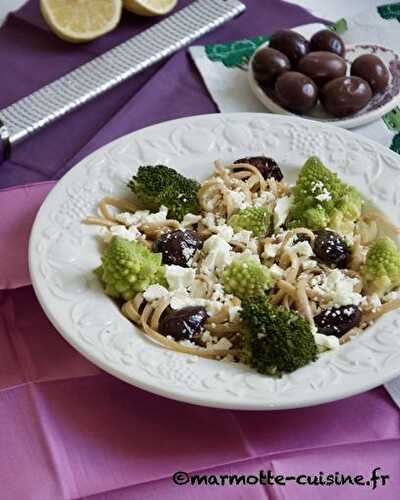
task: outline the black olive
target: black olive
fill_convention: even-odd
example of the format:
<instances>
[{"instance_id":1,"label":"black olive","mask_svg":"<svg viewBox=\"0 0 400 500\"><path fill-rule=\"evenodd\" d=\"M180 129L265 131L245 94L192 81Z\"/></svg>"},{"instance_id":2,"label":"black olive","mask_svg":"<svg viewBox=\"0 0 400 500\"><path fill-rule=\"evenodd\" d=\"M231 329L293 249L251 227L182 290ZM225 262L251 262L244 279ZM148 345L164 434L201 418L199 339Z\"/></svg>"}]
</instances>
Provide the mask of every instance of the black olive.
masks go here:
<instances>
[{"instance_id":1,"label":"black olive","mask_svg":"<svg viewBox=\"0 0 400 500\"><path fill-rule=\"evenodd\" d=\"M201 330L208 317L207 313L204 307L192 306L178 310L174 310L170 312L160 321L159 330L161 334L171 336L176 340L196 340L199 338Z\"/></svg>"},{"instance_id":2,"label":"black olive","mask_svg":"<svg viewBox=\"0 0 400 500\"><path fill-rule=\"evenodd\" d=\"M273 159L269 157L263 156L256 156L254 157L247 157L239 159L234 162L235 164L242 163L247 163L252 165L259 170L262 175L264 179L273 178L277 181L281 181L283 179L283 175L281 170L277 162Z\"/></svg>"},{"instance_id":3,"label":"black olive","mask_svg":"<svg viewBox=\"0 0 400 500\"><path fill-rule=\"evenodd\" d=\"M309 42L300 34L291 30L281 30L272 34L269 43L269 47L273 48L285 54L288 58L293 66L295 66L299 60L309 52Z\"/></svg>"},{"instance_id":4,"label":"black olive","mask_svg":"<svg viewBox=\"0 0 400 500\"><path fill-rule=\"evenodd\" d=\"M335 232L324 229L315 232L316 236L314 243L314 252L319 260L329 265L333 265L339 268L345 268L347 265L351 256L350 251L344 239L342 238Z\"/></svg>"},{"instance_id":5,"label":"black olive","mask_svg":"<svg viewBox=\"0 0 400 500\"><path fill-rule=\"evenodd\" d=\"M362 315L361 311L356 305L344 305L346 306L334 307L323 311L313 318L319 333L327 335L333 335L339 338L343 336L344 334L360 324Z\"/></svg>"},{"instance_id":6,"label":"black olive","mask_svg":"<svg viewBox=\"0 0 400 500\"><path fill-rule=\"evenodd\" d=\"M156 241L153 247L154 251L162 253L162 263L169 265L178 265L182 267L188 267L188 263L193 256L196 250L202 248L203 242L199 235L195 231L189 230L176 230L163 233Z\"/></svg>"},{"instance_id":7,"label":"black olive","mask_svg":"<svg viewBox=\"0 0 400 500\"><path fill-rule=\"evenodd\" d=\"M343 41L341 37L328 29L327 29L316 32L312 37L310 41L310 51L325 51L333 53L344 58L345 54L345 46Z\"/></svg>"}]
</instances>

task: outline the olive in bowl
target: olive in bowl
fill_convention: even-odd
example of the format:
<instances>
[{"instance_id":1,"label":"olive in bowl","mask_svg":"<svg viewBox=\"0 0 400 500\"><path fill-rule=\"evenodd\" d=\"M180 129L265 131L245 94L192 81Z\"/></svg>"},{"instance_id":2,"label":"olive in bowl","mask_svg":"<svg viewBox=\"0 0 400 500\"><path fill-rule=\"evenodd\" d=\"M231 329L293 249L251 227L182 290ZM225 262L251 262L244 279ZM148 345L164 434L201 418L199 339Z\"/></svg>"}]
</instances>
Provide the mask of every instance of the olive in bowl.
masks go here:
<instances>
[{"instance_id":1,"label":"olive in bowl","mask_svg":"<svg viewBox=\"0 0 400 500\"><path fill-rule=\"evenodd\" d=\"M298 61L309 52L309 41L304 38L301 34L291 30L281 30L276 32L272 35L269 43L269 47L278 50L287 56L294 68Z\"/></svg>"},{"instance_id":2,"label":"olive in bowl","mask_svg":"<svg viewBox=\"0 0 400 500\"><path fill-rule=\"evenodd\" d=\"M289 71L280 76L275 83L275 95L278 101L284 108L297 113L304 114L314 107L318 99L318 90L314 82L307 76L299 72Z\"/></svg>"},{"instance_id":3,"label":"olive in bowl","mask_svg":"<svg viewBox=\"0 0 400 500\"><path fill-rule=\"evenodd\" d=\"M302 58L299 62L297 67L297 71L306 75L312 79L318 87L321 87L333 79L346 75L347 67L346 61L342 57L330 52L319 51L317 52L311 52Z\"/></svg>"},{"instance_id":4,"label":"olive in bowl","mask_svg":"<svg viewBox=\"0 0 400 500\"><path fill-rule=\"evenodd\" d=\"M373 92L376 93L381 92L386 89L389 83L389 72L385 64L380 58L373 54L363 54L354 60L351 66L350 74L361 78L368 82Z\"/></svg>"},{"instance_id":5,"label":"olive in bowl","mask_svg":"<svg viewBox=\"0 0 400 500\"><path fill-rule=\"evenodd\" d=\"M323 51L333 53L341 57L345 57L345 45L341 37L335 33L328 29L324 29L319 31L312 36L310 40L310 52Z\"/></svg>"},{"instance_id":6,"label":"olive in bowl","mask_svg":"<svg viewBox=\"0 0 400 500\"><path fill-rule=\"evenodd\" d=\"M286 55L279 51L269 47L265 47L257 51L252 62L252 67L255 79L260 83L269 86L273 85L278 76L287 71L291 68L290 62Z\"/></svg>"},{"instance_id":7,"label":"olive in bowl","mask_svg":"<svg viewBox=\"0 0 400 500\"><path fill-rule=\"evenodd\" d=\"M343 117L348 116L357 112L366 106L372 97L372 92L371 88L367 82L361 78L354 76L344 76L335 79L327 83L321 90L320 97L322 104L329 113L336 117Z\"/></svg>"}]
</instances>

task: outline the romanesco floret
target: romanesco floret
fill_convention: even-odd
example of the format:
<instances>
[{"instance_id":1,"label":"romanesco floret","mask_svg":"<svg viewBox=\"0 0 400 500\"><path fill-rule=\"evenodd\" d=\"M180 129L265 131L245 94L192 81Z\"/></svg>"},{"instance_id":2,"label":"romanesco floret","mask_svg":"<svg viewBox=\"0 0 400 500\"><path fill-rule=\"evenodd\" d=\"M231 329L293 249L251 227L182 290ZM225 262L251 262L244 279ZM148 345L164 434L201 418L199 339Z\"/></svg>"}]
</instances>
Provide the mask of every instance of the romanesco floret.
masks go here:
<instances>
[{"instance_id":1,"label":"romanesco floret","mask_svg":"<svg viewBox=\"0 0 400 500\"><path fill-rule=\"evenodd\" d=\"M121 297L126 300L132 299L138 292L143 291L152 284L159 283L165 286L164 268L161 264L162 254L151 252L146 246L139 242L135 241L131 241L115 236L106 247L102 257L102 265L98 268L95 271L105 287L105 292L112 297L117 298Z\"/></svg>"},{"instance_id":2,"label":"romanesco floret","mask_svg":"<svg viewBox=\"0 0 400 500\"><path fill-rule=\"evenodd\" d=\"M376 239L369 249L366 257L366 261L361 271L364 287L369 295L375 293L381 297L396 287L400 286L400 250L393 241L388 237Z\"/></svg>"},{"instance_id":3,"label":"romanesco floret","mask_svg":"<svg viewBox=\"0 0 400 500\"><path fill-rule=\"evenodd\" d=\"M241 302L242 310L240 314L242 320L241 331L241 360L263 374L278 376L285 372L291 372L315 360L317 356L317 347L308 322L301 316L283 306L276 306L268 303L265 296L247 298Z\"/></svg>"},{"instance_id":4,"label":"romanesco floret","mask_svg":"<svg viewBox=\"0 0 400 500\"><path fill-rule=\"evenodd\" d=\"M198 214L199 210L197 195L200 186L198 182L192 179L187 178L177 172L173 169L162 165L156 165L154 166L141 166L136 174L128 184L128 186L135 194L144 207L151 210L158 210L160 206L165 205L168 209L168 217L174 219L181 221L186 213Z\"/></svg>"},{"instance_id":5,"label":"romanesco floret","mask_svg":"<svg viewBox=\"0 0 400 500\"><path fill-rule=\"evenodd\" d=\"M262 294L274 285L274 280L268 267L265 266L256 261L252 256L245 255L234 259L224 271L222 276L224 289L226 293L232 294L241 298Z\"/></svg>"},{"instance_id":6,"label":"romanesco floret","mask_svg":"<svg viewBox=\"0 0 400 500\"><path fill-rule=\"evenodd\" d=\"M344 236L351 236L354 229L354 222L360 217L363 200L356 189L342 182L337 175L324 166L317 157L310 157L305 163L301 170L296 184L293 190L294 201L288 215L288 227L297 227L302 226L314 230L322 229L329 226Z\"/></svg>"},{"instance_id":7,"label":"romanesco floret","mask_svg":"<svg viewBox=\"0 0 400 500\"><path fill-rule=\"evenodd\" d=\"M272 217L272 213L267 207L248 207L240 210L229 218L228 223L234 230L235 232L239 232L241 230L247 230L252 232L255 237L261 236L267 234L271 225Z\"/></svg>"}]
</instances>

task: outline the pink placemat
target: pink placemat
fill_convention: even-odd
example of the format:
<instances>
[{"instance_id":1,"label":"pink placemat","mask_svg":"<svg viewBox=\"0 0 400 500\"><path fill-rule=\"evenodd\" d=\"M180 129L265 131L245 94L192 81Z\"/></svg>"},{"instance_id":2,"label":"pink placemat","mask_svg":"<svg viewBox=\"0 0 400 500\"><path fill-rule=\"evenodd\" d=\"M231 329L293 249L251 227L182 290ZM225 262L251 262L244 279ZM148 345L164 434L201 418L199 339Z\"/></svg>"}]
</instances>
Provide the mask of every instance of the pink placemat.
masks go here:
<instances>
[{"instance_id":1,"label":"pink placemat","mask_svg":"<svg viewBox=\"0 0 400 500\"><path fill-rule=\"evenodd\" d=\"M53 328L38 304L29 280L26 264L29 231L36 212L53 183L42 183L0 191L0 277L0 486L0 499L8 500L103 499L183 498L194 499L261 498L282 499L375 498L396 499L400 487L399 412L382 387L349 399L312 408L287 411L261 412L236 412L198 407L161 398L130 386L100 371L71 348ZM219 478L230 474L254 476L262 470L290 476L327 474L363 475L368 479L375 467L381 467L380 473L391 476L385 486L379 484L374 491L371 486L302 486L290 480L286 486L243 485L233 486L175 484L171 478L176 471Z\"/></svg>"}]
</instances>

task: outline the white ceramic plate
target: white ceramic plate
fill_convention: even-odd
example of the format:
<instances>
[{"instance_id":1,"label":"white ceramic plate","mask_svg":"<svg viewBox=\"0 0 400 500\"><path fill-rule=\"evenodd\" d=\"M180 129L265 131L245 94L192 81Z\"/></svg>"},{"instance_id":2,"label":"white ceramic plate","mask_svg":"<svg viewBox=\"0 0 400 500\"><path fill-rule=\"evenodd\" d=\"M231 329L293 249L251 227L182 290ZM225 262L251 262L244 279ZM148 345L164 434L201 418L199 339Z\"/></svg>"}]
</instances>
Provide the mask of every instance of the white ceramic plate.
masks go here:
<instances>
[{"instance_id":1,"label":"white ceramic plate","mask_svg":"<svg viewBox=\"0 0 400 500\"><path fill-rule=\"evenodd\" d=\"M384 92L374 95L366 107L356 113L345 118L336 118L325 111L320 102L308 113L301 117L328 123L348 129L364 125L376 120L393 109L400 104L400 56L392 50L381 46L366 44L346 45L346 60L350 63L355 60L358 56L365 54L374 54L381 58L389 69L390 73L390 79L388 87ZM256 80L252 68L252 62L255 54L253 54L248 67L248 80L253 93L266 108L269 112L292 116L296 116L296 114L292 113L281 106L274 97L272 91L267 95ZM268 45L269 42L265 42L257 51Z\"/></svg>"},{"instance_id":2,"label":"white ceramic plate","mask_svg":"<svg viewBox=\"0 0 400 500\"><path fill-rule=\"evenodd\" d=\"M94 211L98 201L106 194L123 195L130 193L125 184L140 164L164 163L176 168L184 174L202 179L212 172L212 161L220 158L228 162L247 155L267 154L278 160L287 179L293 180L300 166L311 155L317 155L346 181L352 183L395 222L400 224L400 157L380 145L338 128L297 118L257 113L196 116L159 124L121 138L103 147L82 161L63 177L53 189L40 209L32 230L29 253L29 259L32 282L43 309L62 336L81 353L104 370L134 385L166 397L203 405L236 409L255 409L259 410L308 406L347 397L378 385L400 374L400 310L386 315L359 338L343 346L336 352L321 355L317 362L279 379L262 376L241 365L202 359L169 351L150 341L122 315L112 300L105 296L91 270L101 262L95 236L96 227L80 224L83 218Z\"/></svg>"}]
</instances>

